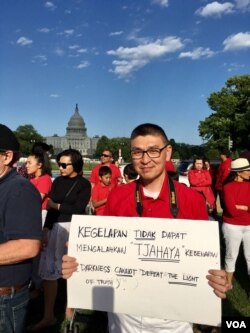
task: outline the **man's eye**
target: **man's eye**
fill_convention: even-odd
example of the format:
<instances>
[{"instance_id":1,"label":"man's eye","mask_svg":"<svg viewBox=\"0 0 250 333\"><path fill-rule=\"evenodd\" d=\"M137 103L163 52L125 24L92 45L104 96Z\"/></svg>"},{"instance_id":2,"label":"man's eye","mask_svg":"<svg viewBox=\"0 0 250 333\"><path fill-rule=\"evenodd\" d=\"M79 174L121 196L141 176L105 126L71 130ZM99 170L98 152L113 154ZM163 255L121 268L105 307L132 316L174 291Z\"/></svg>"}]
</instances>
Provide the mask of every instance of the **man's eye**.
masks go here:
<instances>
[{"instance_id":1,"label":"man's eye","mask_svg":"<svg viewBox=\"0 0 250 333\"><path fill-rule=\"evenodd\" d=\"M154 154L155 153L159 153L159 149L155 148L152 148L148 150L148 152Z\"/></svg>"}]
</instances>

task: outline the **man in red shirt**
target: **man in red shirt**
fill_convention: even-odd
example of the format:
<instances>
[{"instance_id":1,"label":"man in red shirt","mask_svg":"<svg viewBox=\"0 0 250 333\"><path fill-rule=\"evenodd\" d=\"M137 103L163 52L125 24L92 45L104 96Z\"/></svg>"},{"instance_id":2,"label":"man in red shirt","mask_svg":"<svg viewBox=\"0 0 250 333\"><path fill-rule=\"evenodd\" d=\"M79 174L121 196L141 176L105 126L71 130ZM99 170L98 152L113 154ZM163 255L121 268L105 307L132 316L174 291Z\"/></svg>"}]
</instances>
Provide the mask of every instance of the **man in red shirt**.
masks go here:
<instances>
[{"instance_id":1,"label":"man in red shirt","mask_svg":"<svg viewBox=\"0 0 250 333\"><path fill-rule=\"evenodd\" d=\"M97 165L93 168L90 176L90 180L92 187L92 189L96 183L97 185L100 181L99 176L99 169L103 166L107 166L111 169L112 175L112 183L114 187L118 185L118 184L122 178L120 170L116 165L112 163L113 158L112 156L112 152L109 150L104 150L100 157L101 163Z\"/></svg>"},{"instance_id":2,"label":"man in red shirt","mask_svg":"<svg viewBox=\"0 0 250 333\"><path fill-rule=\"evenodd\" d=\"M167 175L165 168L165 164L167 152L168 139L162 128L154 124L143 124L136 127L131 134L131 156L134 168L140 176L139 179L126 185L117 187L110 194L105 209L104 215L134 217L140 216L147 217L170 218L175 217L185 219L208 219L207 213L203 197L197 192L176 181L172 181ZM140 317L132 315L113 313L109 313L109 333L141 333L148 332L161 333L166 332L173 333L180 332L193 333L192 325L189 323L164 319ZM224 271L220 270L210 270L207 277L209 285L211 286L218 297L225 298L225 292L231 287L226 281L226 275ZM62 269L63 277L68 278L78 268L74 258L64 255Z\"/></svg>"},{"instance_id":3,"label":"man in red shirt","mask_svg":"<svg viewBox=\"0 0 250 333\"><path fill-rule=\"evenodd\" d=\"M218 168L216 176L216 179L215 188L218 194L219 195L221 208L223 209L224 206L223 201L222 194L223 184L230 172L231 164L232 160L230 156L231 156L231 154L229 150L225 149L223 150L221 150L220 155L221 163Z\"/></svg>"}]
</instances>

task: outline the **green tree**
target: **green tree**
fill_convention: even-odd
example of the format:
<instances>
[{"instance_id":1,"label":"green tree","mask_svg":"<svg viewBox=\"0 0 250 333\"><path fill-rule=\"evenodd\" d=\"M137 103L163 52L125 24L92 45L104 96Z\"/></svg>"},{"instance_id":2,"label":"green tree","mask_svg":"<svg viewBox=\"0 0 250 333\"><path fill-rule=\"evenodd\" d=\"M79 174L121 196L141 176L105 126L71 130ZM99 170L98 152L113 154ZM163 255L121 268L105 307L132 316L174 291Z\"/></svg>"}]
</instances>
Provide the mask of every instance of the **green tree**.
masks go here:
<instances>
[{"instance_id":1,"label":"green tree","mask_svg":"<svg viewBox=\"0 0 250 333\"><path fill-rule=\"evenodd\" d=\"M206 140L211 148L215 148L228 147L228 139L233 140L233 149L244 149L249 145L250 139L249 131L250 125L250 75L244 75L242 76L237 76L230 78L226 81L226 86L219 91L211 94L208 99L208 103L210 107L214 112L199 124L199 132L201 137Z\"/></svg>"},{"instance_id":2,"label":"green tree","mask_svg":"<svg viewBox=\"0 0 250 333\"><path fill-rule=\"evenodd\" d=\"M36 131L32 125L26 124L28 125L22 125L17 128L15 132L20 144L20 150L22 154L22 155L27 156L30 152L32 147L35 142L43 142L43 137Z\"/></svg>"},{"instance_id":3,"label":"green tree","mask_svg":"<svg viewBox=\"0 0 250 333\"><path fill-rule=\"evenodd\" d=\"M99 157L102 153L103 151L108 149L112 151L114 160L118 160L119 156L119 149L120 151L124 161L128 162L130 159L130 142L129 138L122 137L120 138L112 138L110 139L105 136L102 136L99 140L97 144L96 155L96 157Z\"/></svg>"},{"instance_id":4,"label":"green tree","mask_svg":"<svg viewBox=\"0 0 250 333\"><path fill-rule=\"evenodd\" d=\"M99 158L103 151L109 149L107 150L111 150L111 143L109 138L105 136L101 136L97 143L96 151L95 156L97 158Z\"/></svg>"}]
</instances>

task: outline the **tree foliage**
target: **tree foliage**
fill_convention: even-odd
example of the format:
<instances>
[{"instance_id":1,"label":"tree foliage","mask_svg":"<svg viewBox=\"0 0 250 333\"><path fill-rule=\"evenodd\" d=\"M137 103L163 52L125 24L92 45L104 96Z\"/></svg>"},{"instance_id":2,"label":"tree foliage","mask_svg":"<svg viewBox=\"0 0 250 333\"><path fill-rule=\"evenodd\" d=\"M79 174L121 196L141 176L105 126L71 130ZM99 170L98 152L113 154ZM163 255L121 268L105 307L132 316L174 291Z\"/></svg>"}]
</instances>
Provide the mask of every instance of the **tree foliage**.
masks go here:
<instances>
[{"instance_id":1,"label":"tree foliage","mask_svg":"<svg viewBox=\"0 0 250 333\"><path fill-rule=\"evenodd\" d=\"M29 155L30 152L32 147L35 142L41 142L43 141L43 137L36 131L32 125L26 124L28 125L22 125L17 128L15 132L16 135L20 144L20 150L23 156L25 156Z\"/></svg>"},{"instance_id":2,"label":"tree foliage","mask_svg":"<svg viewBox=\"0 0 250 333\"><path fill-rule=\"evenodd\" d=\"M129 162L130 160L130 142L129 138L122 137L120 138L112 138L110 139L105 136L102 136L99 140L97 144L96 152L95 157L100 157L100 156L104 150L110 150L113 154L113 156L114 160L118 160L119 156L119 150L124 161Z\"/></svg>"},{"instance_id":3,"label":"tree foliage","mask_svg":"<svg viewBox=\"0 0 250 333\"><path fill-rule=\"evenodd\" d=\"M214 112L199 124L199 132L201 137L207 141L209 146L213 148L220 148L228 146L228 137L233 141L233 150L240 149L244 149L248 147L250 140L249 130L250 126L250 75L245 75L241 76L236 76L228 79L224 87L219 91L211 94L208 99L208 103L210 107Z\"/></svg>"}]
</instances>

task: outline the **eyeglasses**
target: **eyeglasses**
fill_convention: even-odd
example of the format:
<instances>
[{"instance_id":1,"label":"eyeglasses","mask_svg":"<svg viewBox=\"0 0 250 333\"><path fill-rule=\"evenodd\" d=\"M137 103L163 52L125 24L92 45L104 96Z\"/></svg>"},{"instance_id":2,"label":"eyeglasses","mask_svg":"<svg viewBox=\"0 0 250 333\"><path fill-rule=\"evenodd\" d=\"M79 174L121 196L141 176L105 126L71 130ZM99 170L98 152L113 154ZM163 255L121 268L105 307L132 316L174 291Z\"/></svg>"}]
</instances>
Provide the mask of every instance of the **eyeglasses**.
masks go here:
<instances>
[{"instance_id":1,"label":"eyeglasses","mask_svg":"<svg viewBox=\"0 0 250 333\"><path fill-rule=\"evenodd\" d=\"M101 157L112 157L110 155L106 154L101 154Z\"/></svg>"},{"instance_id":2,"label":"eyeglasses","mask_svg":"<svg viewBox=\"0 0 250 333\"><path fill-rule=\"evenodd\" d=\"M131 155L132 159L139 159L143 158L145 153L147 154L149 158L156 158L160 157L161 153L168 145L167 143L164 147L160 148L156 148L152 147L146 150L142 150L138 149L131 150Z\"/></svg>"},{"instance_id":3,"label":"eyeglasses","mask_svg":"<svg viewBox=\"0 0 250 333\"><path fill-rule=\"evenodd\" d=\"M60 168L61 167L64 169L68 168L66 167L73 164L71 163L58 163L58 167Z\"/></svg>"}]
</instances>

